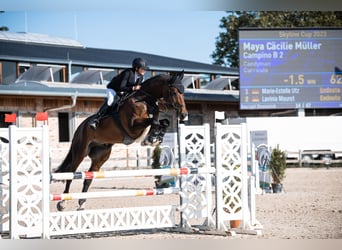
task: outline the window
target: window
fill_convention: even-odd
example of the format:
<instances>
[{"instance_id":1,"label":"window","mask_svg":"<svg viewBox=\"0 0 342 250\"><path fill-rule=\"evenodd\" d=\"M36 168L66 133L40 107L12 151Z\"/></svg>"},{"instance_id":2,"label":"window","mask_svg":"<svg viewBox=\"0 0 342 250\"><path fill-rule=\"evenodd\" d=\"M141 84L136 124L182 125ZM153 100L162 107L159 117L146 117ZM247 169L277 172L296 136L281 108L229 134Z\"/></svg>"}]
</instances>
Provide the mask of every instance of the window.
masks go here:
<instances>
[{"instance_id":1,"label":"window","mask_svg":"<svg viewBox=\"0 0 342 250\"><path fill-rule=\"evenodd\" d=\"M71 67L71 72L69 72L70 74L70 79L67 80L70 82L78 75L82 72L83 72L83 66L79 66L73 65Z\"/></svg>"},{"instance_id":2,"label":"window","mask_svg":"<svg viewBox=\"0 0 342 250\"><path fill-rule=\"evenodd\" d=\"M68 142L70 141L69 126L69 114L67 113L58 113L58 120L59 138L59 142Z\"/></svg>"},{"instance_id":3,"label":"window","mask_svg":"<svg viewBox=\"0 0 342 250\"><path fill-rule=\"evenodd\" d=\"M201 74L199 79L200 81L200 85L201 87L204 86L211 81L210 74Z\"/></svg>"},{"instance_id":4,"label":"window","mask_svg":"<svg viewBox=\"0 0 342 250\"><path fill-rule=\"evenodd\" d=\"M61 81L61 76L63 76L64 72L64 66L54 65L50 65L36 64L38 65L33 65L28 69L21 74L18 78L17 81L48 81L57 82Z\"/></svg>"},{"instance_id":5,"label":"window","mask_svg":"<svg viewBox=\"0 0 342 250\"><path fill-rule=\"evenodd\" d=\"M64 74L64 70L62 67L62 69L53 73L53 82L65 82L64 79L65 79Z\"/></svg>"},{"instance_id":6,"label":"window","mask_svg":"<svg viewBox=\"0 0 342 250\"><path fill-rule=\"evenodd\" d=\"M87 70L79 72L73 74L71 78L71 83L82 84L103 84L105 85L109 83L116 74L116 71L112 69L100 68L88 68Z\"/></svg>"},{"instance_id":7,"label":"window","mask_svg":"<svg viewBox=\"0 0 342 250\"><path fill-rule=\"evenodd\" d=\"M188 116L188 121L184 122L186 125L202 125L203 123L203 115L201 114L191 114L191 112Z\"/></svg>"},{"instance_id":8,"label":"window","mask_svg":"<svg viewBox=\"0 0 342 250\"><path fill-rule=\"evenodd\" d=\"M167 73L166 71L154 71L154 75L168 74ZM146 74L149 72L146 72L145 77L146 75Z\"/></svg>"},{"instance_id":9,"label":"window","mask_svg":"<svg viewBox=\"0 0 342 250\"><path fill-rule=\"evenodd\" d=\"M14 83L17 77L16 70L16 62L4 61L2 61L2 69L1 76L2 76L0 80L2 84L7 84Z\"/></svg>"},{"instance_id":10,"label":"window","mask_svg":"<svg viewBox=\"0 0 342 250\"><path fill-rule=\"evenodd\" d=\"M144 80L146 80L152 77L152 72L150 71L146 71L144 75Z\"/></svg>"},{"instance_id":11,"label":"window","mask_svg":"<svg viewBox=\"0 0 342 250\"><path fill-rule=\"evenodd\" d=\"M31 66L29 63L18 63L18 76L19 76L23 73L27 71Z\"/></svg>"},{"instance_id":12,"label":"window","mask_svg":"<svg viewBox=\"0 0 342 250\"><path fill-rule=\"evenodd\" d=\"M117 71L115 70L109 72L103 76L103 84L107 85L112 79L113 77L117 75Z\"/></svg>"}]
</instances>

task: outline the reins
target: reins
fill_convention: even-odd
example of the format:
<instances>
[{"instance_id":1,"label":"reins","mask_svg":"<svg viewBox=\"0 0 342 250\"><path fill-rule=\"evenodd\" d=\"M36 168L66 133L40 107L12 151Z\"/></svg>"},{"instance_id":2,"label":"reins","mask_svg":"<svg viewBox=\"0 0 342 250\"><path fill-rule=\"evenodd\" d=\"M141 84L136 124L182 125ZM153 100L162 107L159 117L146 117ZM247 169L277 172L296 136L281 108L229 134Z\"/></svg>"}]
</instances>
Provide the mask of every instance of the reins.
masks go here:
<instances>
[{"instance_id":1,"label":"reins","mask_svg":"<svg viewBox=\"0 0 342 250\"><path fill-rule=\"evenodd\" d=\"M165 104L170 107L178 110L179 109L183 106L182 105L178 105L174 103L171 101L169 100L172 100L172 94L170 88L170 87L174 87L178 89L174 84L174 83L170 81L173 79L168 79L168 96L169 96L168 100L164 100ZM139 92L145 95L150 100L144 100L148 103L152 102L156 102L158 99L162 99L160 98L158 98L153 95L142 89L141 89L136 92ZM147 82L147 84L150 84L152 82Z\"/></svg>"},{"instance_id":2,"label":"reins","mask_svg":"<svg viewBox=\"0 0 342 250\"><path fill-rule=\"evenodd\" d=\"M154 102L158 100L160 98L157 98L149 93L141 89L136 92L141 92L142 93L148 97L152 99L153 102L154 100Z\"/></svg>"}]
</instances>

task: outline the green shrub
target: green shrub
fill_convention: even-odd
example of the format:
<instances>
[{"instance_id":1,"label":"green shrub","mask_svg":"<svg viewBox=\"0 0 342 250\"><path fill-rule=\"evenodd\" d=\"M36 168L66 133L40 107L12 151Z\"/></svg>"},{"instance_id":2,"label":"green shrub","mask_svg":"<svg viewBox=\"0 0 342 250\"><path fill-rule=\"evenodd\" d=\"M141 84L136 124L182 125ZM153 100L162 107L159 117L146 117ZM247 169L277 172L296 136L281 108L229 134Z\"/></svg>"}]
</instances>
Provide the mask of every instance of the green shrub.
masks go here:
<instances>
[{"instance_id":1,"label":"green shrub","mask_svg":"<svg viewBox=\"0 0 342 250\"><path fill-rule=\"evenodd\" d=\"M160 161L161 149L159 145L158 145L156 146L155 147L153 153L152 159L153 159L152 165L152 169L160 169Z\"/></svg>"},{"instance_id":2,"label":"green shrub","mask_svg":"<svg viewBox=\"0 0 342 250\"><path fill-rule=\"evenodd\" d=\"M285 177L286 165L286 153L279 148L279 145L277 145L277 147L273 149L272 149L270 161L270 168L271 174L273 181L273 183L281 183Z\"/></svg>"}]
</instances>

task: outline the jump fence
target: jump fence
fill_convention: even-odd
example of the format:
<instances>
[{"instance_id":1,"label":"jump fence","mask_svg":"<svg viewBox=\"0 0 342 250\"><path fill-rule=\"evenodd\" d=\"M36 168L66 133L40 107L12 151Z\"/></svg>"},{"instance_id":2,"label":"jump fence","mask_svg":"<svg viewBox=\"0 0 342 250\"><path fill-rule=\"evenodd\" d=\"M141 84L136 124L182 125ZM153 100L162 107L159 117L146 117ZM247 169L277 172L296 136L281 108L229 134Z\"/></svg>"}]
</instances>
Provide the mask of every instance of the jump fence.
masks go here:
<instances>
[{"instance_id":1,"label":"jump fence","mask_svg":"<svg viewBox=\"0 0 342 250\"><path fill-rule=\"evenodd\" d=\"M157 169L127 170L108 171L88 172L83 172L55 173L51 174L51 181L61 180L84 179L112 178L115 177L143 177L161 175L165 175L176 176L194 174L215 173L215 168L210 167L208 168L173 168Z\"/></svg>"},{"instance_id":2,"label":"jump fence","mask_svg":"<svg viewBox=\"0 0 342 250\"><path fill-rule=\"evenodd\" d=\"M122 197L145 196L161 195L170 194L179 194L180 190L179 188L161 188L155 189L152 188L148 189L125 190L111 191L99 192L77 193L72 193L64 194L66 193L58 194L50 194L50 200L54 201L69 200L81 199L100 198Z\"/></svg>"},{"instance_id":3,"label":"jump fence","mask_svg":"<svg viewBox=\"0 0 342 250\"><path fill-rule=\"evenodd\" d=\"M179 227L190 228L196 225L195 221L201 220L203 226L222 231L232 230L229 225L229 220L242 220L241 226L235 232L259 234L261 226L255 218L255 182L254 177L247 174L247 158L246 129L245 125L216 125L215 153L215 168L211 167L209 124L201 126L191 126L179 125L179 136L180 168L149 170L151 169L92 172L60 173L50 173L49 158L49 144L48 129L46 125L38 128L18 128L12 125L8 130L0 129L0 136L8 139L9 143L0 140L0 234L9 233L11 239L36 237L49 238L60 235L157 228ZM77 193L63 194L50 194L50 182L55 180L80 179L117 178L132 176L153 176L155 175L169 175L177 177L177 187L160 189L139 189L98 192ZM181 204L173 205L145 206L103 209L92 209L80 211L50 212L50 206L54 201L75 199L116 197L149 196L155 195L179 195ZM213 177L215 184L214 188L212 184Z\"/></svg>"}]
</instances>

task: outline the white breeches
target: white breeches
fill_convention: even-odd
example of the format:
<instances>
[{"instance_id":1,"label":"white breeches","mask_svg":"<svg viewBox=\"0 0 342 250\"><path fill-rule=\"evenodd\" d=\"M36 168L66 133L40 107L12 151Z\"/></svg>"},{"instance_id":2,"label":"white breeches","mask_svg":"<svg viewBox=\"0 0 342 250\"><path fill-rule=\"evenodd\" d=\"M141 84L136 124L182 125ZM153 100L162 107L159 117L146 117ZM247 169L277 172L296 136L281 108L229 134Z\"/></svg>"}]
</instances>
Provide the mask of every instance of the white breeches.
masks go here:
<instances>
[{"instance_id":1,"label":"white breeches","mask_svg":"<svg viewBox=\"0 0 342 250\"><path fill-rule=\"evenodd\" d=\"M116 92L112 89L106 89L107 101L107 105L110 106L113 104L116 94Z\"/></svg>"}]
</instances>

